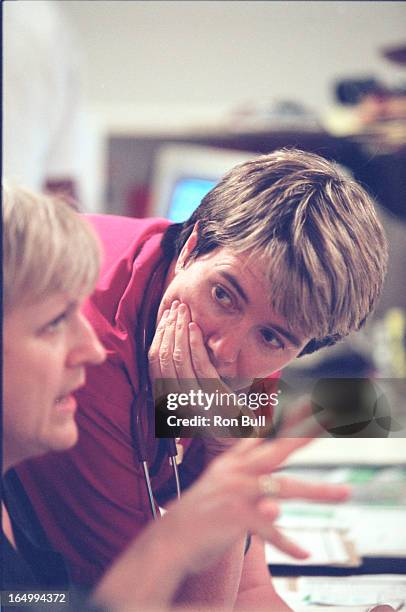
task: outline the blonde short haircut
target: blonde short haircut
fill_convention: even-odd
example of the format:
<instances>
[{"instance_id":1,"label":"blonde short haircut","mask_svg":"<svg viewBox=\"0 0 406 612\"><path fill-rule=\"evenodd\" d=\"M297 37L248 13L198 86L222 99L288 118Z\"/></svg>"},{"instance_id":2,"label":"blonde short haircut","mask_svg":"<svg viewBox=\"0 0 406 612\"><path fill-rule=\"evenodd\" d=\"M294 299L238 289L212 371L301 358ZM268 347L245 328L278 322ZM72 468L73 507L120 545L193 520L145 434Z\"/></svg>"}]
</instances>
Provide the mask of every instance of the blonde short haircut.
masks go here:
<instances>
[{"instance_id":1,"label":"blonde short haircut","mask_svg":"<svg viewBox=\"0 0 406 612\"><path fill-rule=\"evenodd\" d=\"M241 164L232 169L204 198L189 220L167 237L166 242L175 240L177 254L198 222L198 240L191 257L196 258L219 247L225 247L247 256L247 260L264 262L270 284L262 290L268 292L272 309L286 318L289 327L312 339L305 348L303 354L333 343L351 332L360 328L375 305L382 288L387 266L387 246L383 228L377 217L374 205L367 192L336 164L314 154L294 149L282 149Z\"/></svg>"},{"instance_id":2,"label":"blonde short haircut","mask_svg":"<svg viewBox=\"0 0 406 612\"><path fill-rule=\"evenodd\" d=\"M101 251L98 240L89 224L70 206L60 198L34 193L24 188L3 184L2 190L3 204L3 282L4 286L3 299L5 314L20 303L34 303L55 292L62 292L74 296L84 296L92 291L99 273Z\"/></svg>"}]
</instances>

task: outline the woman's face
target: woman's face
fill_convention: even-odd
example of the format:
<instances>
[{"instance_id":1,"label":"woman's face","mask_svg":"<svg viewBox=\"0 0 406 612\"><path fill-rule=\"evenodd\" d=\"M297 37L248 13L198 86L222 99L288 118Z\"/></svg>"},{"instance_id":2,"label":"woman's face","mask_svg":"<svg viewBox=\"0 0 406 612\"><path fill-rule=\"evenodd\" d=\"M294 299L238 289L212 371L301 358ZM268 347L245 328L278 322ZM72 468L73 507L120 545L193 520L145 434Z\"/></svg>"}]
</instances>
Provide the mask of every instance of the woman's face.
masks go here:
<instances>
[{"instance_id":1,"label":"woman's face","mask_svg":"<svg viewBox=\"0 0 406 612\"><path fill-rule=\"evenodd\" d=\"M76 443L78 434L75 418L76 402L72 393L85 383L85 365L102 363L106 355L92 328L80 310L81 302L60 293L55 293L37 303L20 305L4 316L3 346L4 354L4 443L6 468L28 457L49 451L67 449Z\"/></svg>"},{"instance_id":2,"label":"woman's face","mask_svg":"<svg viewBox=\"0 0 406 612\"><path fill-rule=\"evenodd\" d=\"M238 379L245 382L267 376L287 365L299 354L309 339L301 334L299 329L295 334L289 331L286 320L271 310L269 296L269 281L266 280L264 263L248 261L245 256L235 254L227 248L220 248L193 261L188 260L188 256L195 243L196 235L192 234L179 257L177 269L169 273L166 287L158 314L159 319L164 311L176 299L187 304L190 308L192 320L198 324L202 331L206 348L211 361L223 379Z\"/></svg>"}]
</instances>

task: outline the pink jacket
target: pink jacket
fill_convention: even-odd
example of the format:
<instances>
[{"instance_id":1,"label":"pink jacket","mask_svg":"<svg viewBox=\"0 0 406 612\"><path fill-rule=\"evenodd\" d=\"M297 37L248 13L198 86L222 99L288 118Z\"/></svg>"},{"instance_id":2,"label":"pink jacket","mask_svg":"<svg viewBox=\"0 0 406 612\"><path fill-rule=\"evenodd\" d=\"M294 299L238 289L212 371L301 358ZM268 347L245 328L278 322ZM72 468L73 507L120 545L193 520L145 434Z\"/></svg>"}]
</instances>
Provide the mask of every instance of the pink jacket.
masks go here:
<instances>
[{"instance_id":1,"label":"pink jacket","mask_svg":"<svg viewBox=\"0 0 406 612\"><path fill-rule=\"evenodd\" d=\"M134 456L130 431L130 408L134 398L139 396L139 345L137 354L136 331L140 321L142 301L153 271L158 267L152 290L156 301L160 301L164 280L164 258L160 245L163 234L170 222L163 219L136 219L109 215L87 217L101 238L105 254L101 274L96 290L85 306L85 312L106 348L108 357L104 364L88 369L86 386L77 393L78 403L77 420L80 434L79 441L74 449L63 453L53 453L41 458L25 462L17 471L53 547L64 554L74 583L92 586L110 563L151 518L142 472ZM200 440L185 441L184 445L188 450L181 469L189 482L202 470L203 463ZM158 443L154 436L153 415L148 415L145 405L140 399L140 416L152 464L157 453ZM155 495L159 497L172 475L166 456L158 473L152 480Z\"/></svg>"}]
</instances>

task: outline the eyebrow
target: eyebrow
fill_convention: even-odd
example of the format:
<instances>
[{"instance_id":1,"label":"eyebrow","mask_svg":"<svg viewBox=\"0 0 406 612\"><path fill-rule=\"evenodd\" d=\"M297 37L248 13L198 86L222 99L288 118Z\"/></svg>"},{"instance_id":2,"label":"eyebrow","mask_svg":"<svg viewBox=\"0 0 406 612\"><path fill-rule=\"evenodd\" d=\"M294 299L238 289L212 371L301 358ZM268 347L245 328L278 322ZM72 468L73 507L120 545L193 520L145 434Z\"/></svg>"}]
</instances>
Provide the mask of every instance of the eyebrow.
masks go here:
<instances>
[{"instance_id":1,"label":"eyebrow","mask_svg":"<svg viewBox=\"0 0 406 612\"><path fill-rule=\"evenodd\" d=\"M236 291L246 304L247 304L251 303L247 295L243 289L235 276L226 271L219 271L220 275L224 277L234 288Z\"/></svg>"},{"instance_id":2,"label":"eyebrow","mask_svg":"<svg viewBox=\"0 0 406 612\"><path fill-rule=\"evenodd\" d=\"M226 271L219 271L220 275L228 281L234 288L246 304L251 303L247 295L243 289L235 276ZM293 345L296 347L300 347L302 343L296 336L287 330L285 328L273 323L270 323L269 326L279 334L285 338Z\"/></svg>"}]
</instances>

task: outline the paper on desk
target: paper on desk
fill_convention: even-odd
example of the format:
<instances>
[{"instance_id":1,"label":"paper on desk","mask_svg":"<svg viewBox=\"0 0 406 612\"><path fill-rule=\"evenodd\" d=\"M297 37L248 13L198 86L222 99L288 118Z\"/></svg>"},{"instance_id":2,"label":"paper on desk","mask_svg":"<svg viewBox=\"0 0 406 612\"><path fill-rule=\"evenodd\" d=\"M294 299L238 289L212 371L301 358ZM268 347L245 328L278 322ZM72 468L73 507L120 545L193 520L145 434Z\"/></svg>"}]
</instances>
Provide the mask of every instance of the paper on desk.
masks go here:
<instances>
[{"instance_id":1,"label":"paper on desk","mask_svg":"<svg viewBox=\"0 0 406 612\"><path fill-rule=\"evenodd\" d=\"M297 612L302 611L319 610L324 607L332 610L365 612L373 606L384 603L391 605L396 610L400 610L405 603L406 576L398 575L364 575L360 576L338 577L274 577L273 584L280 597L284 600Z\"/></svg>"},{"instance_id":2,"label":"paper on desk","mask_svg":"<svg viewBox=\"0 0 406 612\"><path fill-rule=\"evenodd\" d=\"M295 527L293 528L282 528L281 530L285 536L291 539L297 544L310 553L310 557L306 559L302 560L295 559L269 544L266 545L265 550L266 562L269 564L308 565L355 566L360 565L360 560L350 542L346 539L345 532L336 529L326 528L319 529L315 528L305 529Z\"/></svg>"},{"instance_id":3,"label":"paper on desk","mask_svg":"<svg viewBox=\"0 0 406 612\"><path fill-rule=\"evenodd\" d=\"M354 606L330 605L311 604L304 602L298 602L294 599L288 597L283 593L278 593L282 600L286 602L288 606L290 606L294 612L322 612L323 609L326 612L371 612L371 605ZM394 610L400 610L399 607Z\"/></svg>"},{"instance_id":4,"label":"paper on desk","mask_svg":"<svg viewBox=\"0 0 406 612\"><path fill-rule=\"evenodd\" d=\"M406 468L402 466L365 466L360 466L324 468L285 468L279 471L283 475L307 481L322 481L327 483L350 484L352 493L349 502L358 504L379 505L406 505Z\"/></svg>"},{"instance_id":5,"label":"paper on desk","mask_svg":"<svg viewBox=\"0 0 406 612\"><path fill-rule=\"evenodd\" d=\"M360 555L365 556L394 557L402 557L406 556L406 508L376 507L362 506L362 507L347 508L346 517L347 524L350 523L350 535L353 540Z\"/></svg>"},{"instance_id":6,"label":"paper on desk","mask_svg":"<svg viewBox=\"0 0 406 612\"><path fill-rule=\"evenodd\" d=\"M399 575L361 575L363 576L335 577L299 577L297 584L297 590L303 600L311 604L353 606L368 606L386 603L392 606L396 611L406 602L406 577Z\"/></svg>"},{"instance_id":7,"label":"paper on desk","mask_svg":"<svg viewBox=\"0 0 406 612\"><path fill-rule=\"evenodd\" d=\"M298 450L286 460L285 465L293 466L304 465L308 466L323 465L335 465L341 466L350 464L365 465L391 465L406 464L406 446L403 438L322 438L314 440L311 444Z\"/></svg>"},{"instance_id":8,"label":"paper on desk","mask_svg":"<svg viewBox=\"0 0 406 612\"><path fill-rule=\"evenodd\" d=\"M406 557L406 508L402 506L377 506L350 504L337 505L296 503L289 502L281 504L281 515L276 523L280 527L290 529L298 528L307 529L320 529L324 528L348 530L348 539L352 540L359 555L364 556L391 557Z\"/></svg>"}]
</instances>

